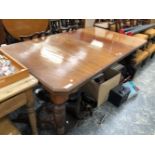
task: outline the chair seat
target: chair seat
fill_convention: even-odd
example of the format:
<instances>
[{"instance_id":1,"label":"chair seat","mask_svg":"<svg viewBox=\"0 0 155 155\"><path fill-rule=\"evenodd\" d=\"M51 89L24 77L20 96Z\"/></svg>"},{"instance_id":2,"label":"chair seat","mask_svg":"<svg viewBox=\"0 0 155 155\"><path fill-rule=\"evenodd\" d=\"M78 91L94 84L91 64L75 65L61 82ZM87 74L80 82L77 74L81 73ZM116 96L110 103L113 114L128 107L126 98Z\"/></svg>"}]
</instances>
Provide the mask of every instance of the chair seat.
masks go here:
<instances>
[{"instance_id":1,"label":"chair seat","mask_svg":"<svg viewBox=\"0 0 155 155\"><path fill-rule=\"evenodd\" d=\"M149 52L147 51L143 51L139 50L135 55L134 59L133 60L135 64L136 65L140 64L142 62L149 56Z\"/></svg>"},{"instance_id":2,"label":"chair seat","mask_svg":"<svg viewBox=\"0 0 155 155\"><path fill-rule=\"evenodd\" d=\"M151 54L155 53L155 44L153 44L151 45L145 50L149 52L149 55L153 55Z\"/></svg>"},{"instance_id":3,"label":"chair seat","mask_svg":"<svg viewBox=\"0 0 155 155\"><path fill-rule=\"evenodd\" d=\"M155 37L155 29L149 29L145 31L144 34L146 34L150 37L148 38L152 38Z\"/></svg>"},{"instance_id":4,"label":"chair seat","mask_svg":"<svg viewBox=\"0 0 155 155\"><path fill-rule=\"evenodd\" d=\"M144 34L142 34L138 33L140 34L136 34L133 36L141 39L149 40L147 39L149 38L148 35Z\"/></svg>"},{"instance_id":5,"label":"chair seat","mask_svg":"<svg viewBox=\"0 0 155 155\"><path fill-rule=\"evenodd\" d=\"M5 118L1 118L0 121L0 135L20 135L21 133L20 132L13 124L6 116Z\"/></svg>"}]
</instances>

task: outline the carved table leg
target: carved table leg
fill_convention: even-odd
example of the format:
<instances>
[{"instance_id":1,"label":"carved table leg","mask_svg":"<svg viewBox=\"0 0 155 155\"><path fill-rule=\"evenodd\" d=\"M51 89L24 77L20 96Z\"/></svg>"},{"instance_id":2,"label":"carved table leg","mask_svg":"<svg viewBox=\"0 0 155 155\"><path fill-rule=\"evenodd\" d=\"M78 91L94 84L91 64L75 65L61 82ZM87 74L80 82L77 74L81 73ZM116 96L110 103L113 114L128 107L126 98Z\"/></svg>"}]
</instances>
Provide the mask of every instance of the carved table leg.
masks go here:
<instances>
[{"instance_id":1,"label":"carved table leg","mask_svg":"<svg viewBox=\"0 0 155 155\"><path fill-rule=\"evenodd\" d=\"M67 95L61 95L63 96L58 95L60 96L55 95L51 95L51 100L52 100L54 104L53 111L54 121L56 126L57 132L57 134L64 134L65 132L65 126L66 116L65 118L66 114L66 110L65 101L67 101L68 97Z\"/></svg>"},{"instance_id":2,"label":"carved table leg","mask_svg":"<svg viewBox=\"0 0 155 155\"><path fill-rule=\"evenodd\" d=\"M27 101L27 105L28 115L29 119L33 134L38 134L37 128L36 115L34 108L34 99L32 89L31 89L27 91L26 90Z\"/></svg>"}]
</instances>

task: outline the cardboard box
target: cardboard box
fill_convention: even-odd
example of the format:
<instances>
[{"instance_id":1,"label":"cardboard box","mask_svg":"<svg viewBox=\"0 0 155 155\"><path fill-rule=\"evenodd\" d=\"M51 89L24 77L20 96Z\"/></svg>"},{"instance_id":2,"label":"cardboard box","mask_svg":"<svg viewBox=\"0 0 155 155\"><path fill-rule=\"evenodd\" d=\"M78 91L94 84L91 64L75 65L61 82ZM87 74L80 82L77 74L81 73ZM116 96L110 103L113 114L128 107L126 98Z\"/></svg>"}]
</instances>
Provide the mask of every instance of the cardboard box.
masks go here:
<instances>
[{"instance_id":1,"label":"cardboard box","mask_svg":"<svg viewBox=\"0 0 155 155\"><path fill-rule=\"evenodd\" d=\"M121 77L121 73L115 70L111 69L107 69L104 73L104 79L106 79L103 83L99 84L93 79L86 84L83 88L84 93L85 92L92 97L97 100L97 106L99 106L104 103L108 99L110 90L117 86L120 82Z\"/></svg>"}]
</instances>

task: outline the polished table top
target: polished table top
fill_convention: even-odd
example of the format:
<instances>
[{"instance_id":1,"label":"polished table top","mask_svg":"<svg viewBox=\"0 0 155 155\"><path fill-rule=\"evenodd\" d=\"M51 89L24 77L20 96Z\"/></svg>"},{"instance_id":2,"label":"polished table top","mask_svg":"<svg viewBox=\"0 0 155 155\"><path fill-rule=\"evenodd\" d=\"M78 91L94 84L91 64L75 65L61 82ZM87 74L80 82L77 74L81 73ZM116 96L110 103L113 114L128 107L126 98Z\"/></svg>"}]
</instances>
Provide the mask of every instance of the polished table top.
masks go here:
<instances>
[{"instance_id":1,"label":"polished table top","mask_svg":"<svg viewBox=\"0 0 155 155\"><path fill-rule=\"evenodd\" d=\"M145 44L147 41L136 38L120 34L106 30L98 28L90 28L86 29L82 29L72 33L65 33L54 35L49 36L42 40L34 40L13 44L0 48L21 62L28 67L31 73L51 92L57 93L58 92L69 92L73 90L85 82L110 65L121 59L129 54L139 47Z\"/></svg>"},{"instance_id":2,"label":"polished table top","mask_svg":"<svg viewBox=\"0 0 155 155\"><path fill-rule=\"evenodd\" d=\"M70 32L69 34L73 37L80 40L84 41L90 44L93 44L93 41L96 40L101 42L102 44L103 42L103 47L99 49L108 51L109 53L115 55L113 56L118 56L120 55L121 57L127 55L125 54L129 54L134 50L143 44L147 42L146 41L139 39L133 36L132 37L122 34L114 32L99 28L89 28L85 29L81 29L77 31Z\"/></svg>"}]
</instances>

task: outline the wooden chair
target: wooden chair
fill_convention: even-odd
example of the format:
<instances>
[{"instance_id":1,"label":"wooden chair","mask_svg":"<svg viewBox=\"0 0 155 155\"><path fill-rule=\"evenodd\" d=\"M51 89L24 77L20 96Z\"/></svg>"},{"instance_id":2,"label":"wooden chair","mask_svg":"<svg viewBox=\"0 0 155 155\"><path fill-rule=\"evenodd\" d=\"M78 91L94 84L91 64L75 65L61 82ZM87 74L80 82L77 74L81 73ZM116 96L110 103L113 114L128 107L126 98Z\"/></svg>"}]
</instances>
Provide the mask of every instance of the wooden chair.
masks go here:
<instances>
[{"instance_id":1,"label":"wooden chair","mask_svg":"<svg viewBox=\"0 0 155 155\"><path fill-rule=\"evenodd\" d=\"M132 26L137 26L141 24L140 20L136 19L116 19L115 21L117 24L117 31L121 30L119 29L134 27Z\"/></svg>"},{"instance_id":2,"label":"wooden chair","mask_svg":"<svg viewBox=\"0 0 155 155\"><path fill-rule=\"evenodd\" d=\"M65 32L68 32L70 30L69 21L68 19L54 19L50 20L51 22L51 29L53 34Z\"/></svg>"},{"instance_id":3,"label":"wooden chair","mask_svg":"<svg viewBox=\"0 0 155 155\"><path fill-rule=\"evenodd\" d=\"M151 23L151 19L141 19L142 25L149 24Z\"/></svg>"},{"instance_id":4,"label":"wooden chair","mask_svg":"<svg viewBox=\"0 0 155 155\"><path fill-rule=\"evenodd\" d=\"M82 24L85 24L81 22L83 22L82 20L74 19L58 19L56 20L50 20L51 22L51 28L53 33L56 34L54 33L59 33L71 31L76 30L79 28L84 27L84 25Z\"/></svg>"},{"instance_id":5,"label":"wooden chair","mask_svg":"<svg viewBox=\"0 0 155 155\"><path fill-rule=\"evenodd\" d=\"M118 29L117 27L118 31L123 28L128 28L134 25L134 20L126 19L117 19L116 21L118 25Z\"/></svg>"},{"instance_id":6,"label":"wooden chair","mask_svg":"<svg viewBox=\"0 0 155 155\"><path fill-rule=\"evenodd\" d=\"M79 28L78 24L78 20L74 19L69 19L69 22L70 30L74 31L72 30L77 30Z\"/></svg>"},{"instance_id":7,"label":"wooden chair","mask_svg":"<svg viewBox=\"0 0 155 155\"><path fill-rule=\"evenodd\" d=\"M146 40L148 42L140 49L146 50L147 46L148 48L149 43L149 39L148 35L139 33L134 35L133 36L137 38Z\"/></svg>"},{"instance_id":8,"label":"wooden chair","mask_svg":"<svg viewBox=\"0 0 155 155\"><path fill-rule=\"evenodd\" d=\"M154 56L155 52L155 44L150 44L147 48L146 50L149 52L150 59L151 58Z\"/></svg>"},{"instance_id":9,"label":"wooden chair","mask_svg":"<svg viewBox=\"0 0 155 155\"><path fill-rule=\"evenodd\" d=\"M155 44L154 44L150 42L148 42L146 47L145 50L150 54L148 55L151 59L155 53ZM149 35L143 34L137 34L133 36L139 38L141 39L144 39L148 41L149 39Z\"/></svg>"},{"instance_id":10,"label":"wooden chair","mask_svg":"<svg viewBox=\"0 0 155 155\"><path fill-rule=\"evenodd\" d=\"M50 20L51 30L53 34L60 33L62 32L60 26L61 28L61 23L60 19L52 19Z\"/></svg>"},{"instance_id":11,"label":"wooden chair","mask_svg":"<svg viewBox=\"0 0 155 155\"><path fill-rule=\"evenodd\" d=\"M144 30L144 34L148 35L149 37L149 39L151 39L155 37L155 29L151 28L152 29L149 29L145 31Z\"/></svg>"},{"instance_id":12,"label":"wooden chair","mask_svg":"<svg viewBox=\"0 0 155 155\"><path fill-rule=\"evenodd\" d=\"M136 19L137 25L141 25L150 24L151 22L151 20L149 19Z\"/></svg>"},{"instance_id":13,"label":"wooden chair","mask_svg":"<svg viewBox=\"0 0 155 155\"><path fill-rule=\"evenodd\" d=\"M133 59L132 59L134 66L139 66L141 64L142 67L145 63L145 62L149 56L149 52L147 51L138 50L135 54Z\"/></svg>"},{"instance_id":14,"label":"wooden chair","mask_svg":"<svg viewBox=\"0 0 155 155\"><path fill-rule=\"evenodd\" d=\"M78 20L77 24L78 22L78 28L84 28L85 26L85 19L76 19Z\"/></svg>"},{"instance_id":15,"label":"wooden chair","mask_svg":"<svg viewBox=\"0 0 155 155\"><path fill-rule=\"evenodd\" d=\"M109 22L111 20L109 19L95 19L94 24L99 23L105 22Z\"/></svg>"},{"instance_id":16,"label":"wooden chair","mask_svg":"<svg viewBox=\"0 0 155 155\"><path fill-rule=\"evenodd\" d=\"M116 32L119 32L120 29L124 28L124 22L123 24L122 19L115 19L114 22L116 26Z\"/></svg>"},{"instance_id":17,"label":"wooden chair","mask_svg":"<svg viewBox=\"0 0 155 155\"><path fill-rule=\"evenodd\" d=\"M130 19L130 25L131 27L139 25L138 24L138 19Z\"/></svg>"},{"instance_id":18,"label":"wooden chair","mask_svg":"<svg viewBox=\"0 0 155 155\"><path fill-rule=\"evenodd\" d=\"M61 19L61 23L60 26L61 32L67 31L67 33L70 29L70 23L69 19Z\"/></svg>"},{"instance_id":19,"label":"wooden chair","mask_svg":"<svg viewBox=\"0 0 155 155\"><path fill-rule=\"evenodd\" d=\"M94 26L97 27L98 27L111 30L114 31L119 32L120 29L129 27L134 26L136 26L138 24L137 20L133 19L116 19L110 20L106 19L102 20L104 19L96 19L94 23Z\"/></svg>"},{"instance_id":20,"label":"wooden chair","mask_svg":"<svg viewBox=\"0 0 155 155\"><path fill-rule=\"evenodd\" d=\"M129 19L122 19L123 27L124 28L126 28L131 27L131 23Z\"/></svg>"}]
</instances>

